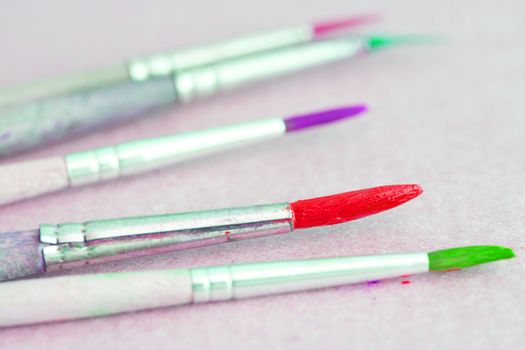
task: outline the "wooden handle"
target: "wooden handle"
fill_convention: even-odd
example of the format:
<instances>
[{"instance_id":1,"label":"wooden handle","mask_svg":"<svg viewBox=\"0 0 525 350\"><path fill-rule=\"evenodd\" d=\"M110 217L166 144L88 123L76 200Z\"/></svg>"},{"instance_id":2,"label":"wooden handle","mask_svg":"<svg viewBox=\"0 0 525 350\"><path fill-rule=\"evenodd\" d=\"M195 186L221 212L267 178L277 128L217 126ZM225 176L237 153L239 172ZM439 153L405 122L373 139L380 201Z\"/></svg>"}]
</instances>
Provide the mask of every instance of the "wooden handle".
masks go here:
<instances>
[{"instance_id":1,"label":"wooden handle","mask_svg":"<svg viewBox=\"0 0 525 350\"><path fill-rule=\"evenodd\" d=\"M4 285L1 281L25 277L41 273L45 271L44 263L41 255L39 230L31 230L33 231L11 232L0 233L0 286Z\"/></svg>"},{"instance_id":2,"label":"wooden handle","mask_svg":"<svg viewBox=\"0 0 525 350\"><path fill-rule=\"evenodd\" d=\"M0 205L7 204L22 200L31 198L48 193L58 191L66 188L69 186L67 170L63 157L54 157L39 159L22 162L10 163L0 166L0 179L5 182L5 186L0 186Z\"/></svg>"},{"instance_id":3,"label":"wooden handle","mask_svg":"<svg viewBox=\"0 0 525 350\"><path fill-rule=\"evenodd\" d=\"M3 88L0 91L0 107L28 102L32 100L53 96L73 93L77 91L94 89L128 80L128 73L126 65L121 64L111 66L71 73L56 77L43 79L29 82L14 86Z\"/></svg>"},{"instance_id":4,"label":"wooden handle","mask_svg":"<svg viewBox=\"0 0 525 350\"><path fill-rule=\"evenodd\" d=\"M58 321L100 316L190 303L192 299L191 286L189 271L184 269L166 270L70 276L0 283L0 327L4 327L53 321Z\"/></svg>"},{"instance_id":5,"label":"wooden handle","mask_svg":"<svg viewBox=\"0 0 525 350\"><path fill-rule=\"evenodd\" d=\"M68 135L78 135L79 133L92 131L112 123L125 121L175 101L175 92L171 76L143 82L128 82L62 96L55 96L5 108L0 108L0 133L9 133L9 138L0 138L0 156L6 155L13 152L27 149L42 144L59 140Z\"/></svg>"}]
</instances>

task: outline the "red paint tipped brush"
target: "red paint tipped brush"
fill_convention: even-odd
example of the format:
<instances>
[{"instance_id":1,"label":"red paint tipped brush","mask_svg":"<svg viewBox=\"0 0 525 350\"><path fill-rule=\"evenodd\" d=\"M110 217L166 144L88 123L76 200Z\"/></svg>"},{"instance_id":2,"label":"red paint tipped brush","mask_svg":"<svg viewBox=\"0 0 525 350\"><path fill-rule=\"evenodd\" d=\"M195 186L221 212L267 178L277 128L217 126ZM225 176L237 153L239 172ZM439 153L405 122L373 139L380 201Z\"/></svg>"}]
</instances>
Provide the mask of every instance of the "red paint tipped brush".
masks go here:
<instances>
[{"instance_id":1,"label":"red paint tipped brush","mask_svg":"<svg viewBox=\"0 0 525 350\"><path fill-rule=\"evenodd\" d=\"M362 218L366 216L373 215L400 205L416 197L422 193L421 187L417 185L395 185L391 186L384 186L378 187L311 199L304 200L300 200L290 204L293 215L294 228L306 228L320 226L332 225Z\"/></svg>"},{"instance_id":2,"label":"red paint tipped brush","mask_svg":"<svg viewBox=\"0 0 525 350\"><path fill-rule=\"evenodd\" d=\"M393 208L410 200L422 193L422 189L417 185L393 185L360 190L293 202L224 209L141 217L94 221L83 223L70 223L59 225L40 225L40 230L0 234L0 281L33 275L50 271L90 264L205 246L226 242L290 232L299 229L336 224L357 219Z\"/></svg>"}]
</instances>

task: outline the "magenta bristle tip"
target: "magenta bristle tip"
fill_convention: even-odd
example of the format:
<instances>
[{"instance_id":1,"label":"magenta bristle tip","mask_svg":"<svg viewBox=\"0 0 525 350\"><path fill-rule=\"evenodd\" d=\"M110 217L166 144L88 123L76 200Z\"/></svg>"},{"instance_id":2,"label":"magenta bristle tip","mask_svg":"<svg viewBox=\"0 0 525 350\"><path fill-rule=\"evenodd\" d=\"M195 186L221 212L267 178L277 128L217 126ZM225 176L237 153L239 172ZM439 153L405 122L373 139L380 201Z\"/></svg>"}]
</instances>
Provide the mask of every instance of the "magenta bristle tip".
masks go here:
<instances>
[{"instance_id":1,"label":"magenta bristle tip","mask_svg":"<svg viewBox=\"0 0 525 350\"><path fill-rule=\"evenodd\" d=\"M362 15L334 20L319 22L312 24L312 28L314 37L317 37L329 34L336 31L346 29L351 27L376 21L380 18L380 13L374 13L372 14Z\"/></svg>"},{"instance_id":2,"label":"magenta bristle tip","mask_svg":"<svg viewBox=\"0 0 525 350\"><path fill-rule=\"evenodd\" d=\"M287 132L297 131L302 129L333 122L356 116L366 111L368 107L365 105L356 105L337 108L296 116L289 117L284 119Z\"/></svg>"}]
</instances>

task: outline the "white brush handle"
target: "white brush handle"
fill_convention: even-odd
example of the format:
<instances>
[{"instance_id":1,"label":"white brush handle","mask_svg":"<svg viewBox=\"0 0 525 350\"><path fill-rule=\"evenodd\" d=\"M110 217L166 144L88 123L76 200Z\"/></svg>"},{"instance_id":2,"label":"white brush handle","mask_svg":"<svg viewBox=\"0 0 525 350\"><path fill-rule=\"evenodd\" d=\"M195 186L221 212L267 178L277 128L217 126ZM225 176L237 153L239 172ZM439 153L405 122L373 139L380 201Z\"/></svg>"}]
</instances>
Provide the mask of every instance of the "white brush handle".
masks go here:
<instances>
[{"instance_id":1,"label":"white brush handle","mask_svg":"<svg viewBox=\"0 0 525 350\"><path fill-rule=\"evenodd\" d=\"M92 275L69 276L46 279L47 278L0 283L0 327L5 327L36 323L100 316L140 310L186 304L192 301L191 283L189 271L185 269L165 270Z\"/></svg>"},{"instance_id":2,"label":"white brush handle","mask_svg":"<svg viewBox=\"0 0 525 350\"><path fill-rule=\"evenodd\" d=\"M63 157L54 157L7 164L0 166L0 205L9 204L18 201L35 197L49 193L65 189L69 186L66 164Z\"/></svg>"}]
</instances>

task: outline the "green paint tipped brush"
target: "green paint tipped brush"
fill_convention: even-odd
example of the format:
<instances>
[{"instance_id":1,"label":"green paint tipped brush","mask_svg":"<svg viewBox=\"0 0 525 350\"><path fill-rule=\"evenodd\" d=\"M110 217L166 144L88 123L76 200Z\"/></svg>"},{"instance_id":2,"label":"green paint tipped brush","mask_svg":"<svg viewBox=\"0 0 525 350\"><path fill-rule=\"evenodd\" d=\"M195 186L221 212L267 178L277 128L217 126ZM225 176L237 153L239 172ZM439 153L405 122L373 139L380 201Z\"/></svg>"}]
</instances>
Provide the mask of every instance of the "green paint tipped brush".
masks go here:
<instances>
[{"instance_id":1,"label":"green paint tipped brush","mask_svg":"<svg viewBox=\"0 0 525 350\"><path fill-rule=\"evenodd\" d=\"M477 265L500 260L513 258L515 255L512 249L499 246L466 246L468 247L463 247L440 250L428 253L429 265L429 270L434 272L441 271L447 271L471 267Z\"/></svg>"},{"instance_id":2,"label":"green paint tipped brush","mask_svg":"<svg viewBox=\"0 0 525 350\"><path fill-rule=\"evenodd\" d=\"M324 65L373 53L388 47L411 43L417 44L432 42L428 37L414 35L392 36L349 36L311 41L298 45L292 45L247 55L212 62L208 64L173 71L144 80L137 81L125 79L119 83L107 84L98 87L65 94L54 95L6 107L0 107L0 157L19 151L27 150L71 136L94 131L108 125L127 121L167 105L181 103L188 103L196 99L209 97L223 91L238 88L266 80L304 71Z\"/></svg>"},{"instance_id":3,"label":"green paint tipped brush","mask_svg":"<svg viewBox=\"0 0 525 350\"><path fill-rule=\"evenodd\" d=\"M416 253L353 257L345 257L220 266L216 267L70 276L0 283L0 327L100 316L147 309L195 303L236 299L329 287L377 280L433 271L441 271L469 267L489 262L515 257L512 249L496 246L471 246L434 251L429 253Z\"/></svg>"}]
</instances>

